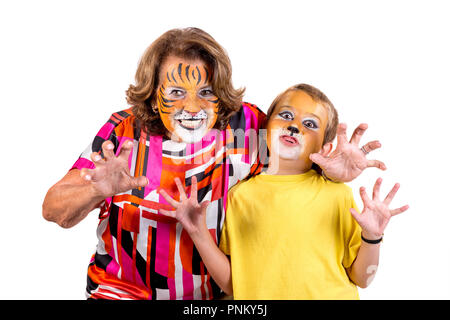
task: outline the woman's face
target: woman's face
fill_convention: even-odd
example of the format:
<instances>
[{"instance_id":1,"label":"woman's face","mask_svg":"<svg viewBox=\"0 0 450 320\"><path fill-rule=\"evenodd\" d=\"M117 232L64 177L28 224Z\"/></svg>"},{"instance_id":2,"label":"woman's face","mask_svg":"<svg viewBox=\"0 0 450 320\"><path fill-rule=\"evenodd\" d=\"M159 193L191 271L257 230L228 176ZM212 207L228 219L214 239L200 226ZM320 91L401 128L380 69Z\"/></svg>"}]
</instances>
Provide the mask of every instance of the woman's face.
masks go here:
<instances>
[{"instance_id":1,"label":"woman's face","mask_svg":"<svg viewBox=\"0 0 450 320\"><path fill-rule=\"evenodd\" d=\"M219 100L213 91L211 85L212 69L201 60L188 60L175 56L168 56L160 69L159 80L159 85L157 89L157 105L159 114L164 125L168 131L172 140L187 143L199 142L214 125L217 119Z\"/></svg>"}]
</instances>

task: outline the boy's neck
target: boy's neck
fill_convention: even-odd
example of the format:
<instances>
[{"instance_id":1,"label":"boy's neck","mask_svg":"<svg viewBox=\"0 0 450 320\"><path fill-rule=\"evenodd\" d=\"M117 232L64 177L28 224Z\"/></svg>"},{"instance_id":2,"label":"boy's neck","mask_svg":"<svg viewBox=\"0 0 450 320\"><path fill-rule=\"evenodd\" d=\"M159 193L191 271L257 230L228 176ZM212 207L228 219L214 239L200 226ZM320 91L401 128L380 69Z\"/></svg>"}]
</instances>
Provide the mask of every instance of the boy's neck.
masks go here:
<instances>
[{"instance_id":1,"label":"boy's neck","mask_svg":"<svg viewBox=\"0 0 450 320\"><path fill-rule=\"evenodd\" d=\"M273 175L296 175L305 173L309 171L312 167L312 163L305 164L304 166L299 166L298 162L296 162L288 160L279 159L278 163L276 165L273 161L269 161L269 165L266 174Z\"/></svg>"}]
</instances>

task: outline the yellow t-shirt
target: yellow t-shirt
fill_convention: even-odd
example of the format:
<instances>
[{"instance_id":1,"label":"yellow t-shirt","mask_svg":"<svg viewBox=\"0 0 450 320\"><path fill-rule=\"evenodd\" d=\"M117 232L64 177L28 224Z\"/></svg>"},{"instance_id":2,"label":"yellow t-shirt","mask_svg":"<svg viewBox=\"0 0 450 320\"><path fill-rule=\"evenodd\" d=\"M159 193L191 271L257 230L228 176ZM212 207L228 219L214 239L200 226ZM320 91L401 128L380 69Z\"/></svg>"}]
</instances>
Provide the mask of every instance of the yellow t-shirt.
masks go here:
<instances>
[{"instance_id":1,"label":"yellow t-shirt","mask_svg":"<svg viewBox=\"0 0 450 320\"><path fill-rule=\"evenodd\" d=\"M349 212L350 207L356 208L351 188L341 183L333 183L325 180L313 170L299 175L259 175L237 185L229 191L226 216L219 247L223 252L230 256L232 273L233 293L235 299L359 299L357 287L348 278L345 269L351 266L359 250L361 229Z\"/></svg>"}]
</instances>

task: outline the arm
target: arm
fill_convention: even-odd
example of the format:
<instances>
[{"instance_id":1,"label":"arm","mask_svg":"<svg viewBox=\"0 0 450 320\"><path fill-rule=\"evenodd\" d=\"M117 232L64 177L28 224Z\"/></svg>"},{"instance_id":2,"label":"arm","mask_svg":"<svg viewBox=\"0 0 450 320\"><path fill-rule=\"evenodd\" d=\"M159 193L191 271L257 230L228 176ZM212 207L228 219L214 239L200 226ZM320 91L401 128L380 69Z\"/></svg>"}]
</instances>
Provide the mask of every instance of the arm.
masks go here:
<instances>
[{"instance_id":1,"label":"arm","mask_svg":"<svg viewBox=\"0 0 450 320\"><path fill-rule=\"evenodd\" d=\"M206 211L209 201L204 201L199 204L197 198L197 181L195 175L192 179L191 193L189 199L178 177L174 179L180 194L180 201L174 200L164 189L159 192L166 200L170 204L177 210L171 211L159 209L159 213L176 219L182 224L183 228L187 231L195 245L202 259L210 274L222 290L228 295L232 295L231 268L230 262L225 254L218 248L209 231L206 224Z\"/></svg>"},{"instance_id":2,"label":"arm","mask_svg":"<svg viewBox=\"0 0 450 320\"><path fill-rule=\"evenodd\" d=\"M49 221L55 222L63 228L69 228L75 225L85 218L89 212L99 207L104 198L100 196L96 196L92 184L88 181L82 178L78 169L73 169L66 174L62 179L49 189L44 200L42 207L42 213L44 218Z\"/></svg>"},{"instance_id":3,"label":"arm","mask_svg":"<svg viewBox=\"0 0 450 320\"><path fill-rule=\"evenodd\" d=\"M75 225L84 219L90 211L98 207L103 200L116 194L121 193L134 188L143 187L148 183L146 177L131 177L128 166L128 158L132 148L132 143L129 141L124 143L120 152L117 157L114 154L114 147L113 143L109 141L105 141L102 146L103 158L96 152L91 153L91 159L95 165L95 169L89 169L83 168L82 170L74 169L68 172L65 177L49 189L43 203L42 210L43 217L47 220L55 222L62 227L69 228Z\"/></svg>"},{"instance_id":4,"label":"arm","mask_svg":"<svg viewBox=\"0 0 450 320\"><path fill-rule=\"evenodd\" d=\"M409 209L407 205L401 207L393 210L389 210L389 206L400 186L396 183L383 202L379 198L379 192L382 179L378 178L374 186L372 201L367 195L364 187L360 187L360 194L364 204L364 208L360 215L353 207L350 210L353 217L362 228L362 237L368 240L374 240L381 239L385 229L391 217L403 212ZM379 257L380 243L372 244L365 242L363 239L356 258L351 267L347 269L347 273L350 279L357 285L362 288L366 288L374 278L379 262Z\"/></svg>"},{"instance_id":5,"label":"arm","mask_svg":"<svg viewBox=\"0 0 450 320\"><path fill-rule=\"evenodd\" d=\"M361 148L358 146L363 134L368 127L367 124L360 124L355 130L349 142L346 135L346 124L340 123L337 129L337 145L335 150L328 156L323 156L318 153L311 154L310 159L321 167L326 176L333 181L346 182L352 181L362 173L367 167L375 167L386 171L386 167L383 162L376 160L370 160L366 159L366 155L370 152L381 147L380 141L372 141L366 144Z\"/></svg>"}]
</instances>

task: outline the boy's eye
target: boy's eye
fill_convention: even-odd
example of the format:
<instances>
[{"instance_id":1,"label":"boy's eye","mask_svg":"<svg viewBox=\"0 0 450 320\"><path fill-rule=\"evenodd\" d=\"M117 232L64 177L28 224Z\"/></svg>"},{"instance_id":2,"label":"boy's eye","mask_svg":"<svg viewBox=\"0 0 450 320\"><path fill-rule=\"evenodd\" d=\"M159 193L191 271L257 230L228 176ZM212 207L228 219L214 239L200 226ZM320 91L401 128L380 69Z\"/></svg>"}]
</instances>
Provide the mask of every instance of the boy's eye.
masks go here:
<instances>
[{"instance_id":1,"label":"boy's eye","mask_svg":"<svg viewBox=\"0 0 450 320\"><path fill-rule=\"evenodd\" d=\"M303 124L306 128L313 129L317 129L318 127L317 123L313 120L305 120L304 119Z\"/></svg>"},{"instance_id":2,"label":"boy's eye","mask_svg":"<svg viewBox=\"0 0 450 320\"><path fill-rule=\"evenodd\" d=\"M278 115L282 118L286 120L292 120L294 119L294 115L291 112L287 111L282 111L284 112L280 112Z\"/></svg>"}]
</instances>

